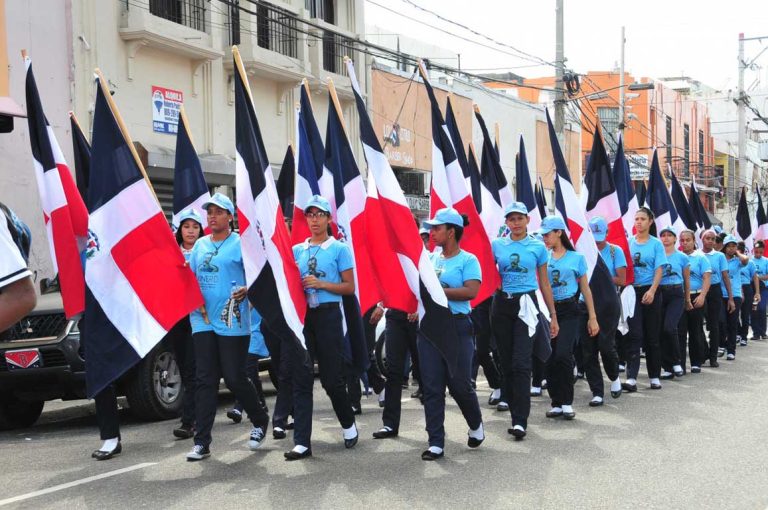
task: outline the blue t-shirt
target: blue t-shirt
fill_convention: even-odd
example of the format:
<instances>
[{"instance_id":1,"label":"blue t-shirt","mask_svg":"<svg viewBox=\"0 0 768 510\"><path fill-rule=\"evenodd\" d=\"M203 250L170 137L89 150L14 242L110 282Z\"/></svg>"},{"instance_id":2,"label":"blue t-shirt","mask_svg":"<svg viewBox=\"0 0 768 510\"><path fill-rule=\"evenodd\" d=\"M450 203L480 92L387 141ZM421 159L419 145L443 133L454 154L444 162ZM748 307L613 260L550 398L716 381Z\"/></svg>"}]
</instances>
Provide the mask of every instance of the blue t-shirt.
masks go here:
<instances>
[{"instance_id":1,"label":"blue t-shirt","mask_svg":"<svg viewBox=\"0 0 768 510\"><path fill-rule=\"evenodd\" d=\"M262 318L256 309L252 307L250 314L251 334L250 338L249 351L248 349L249 354L257 355L262 358L269 357L269 352L266 346L264 337L261 331L261 326Z\"/></svg>"},{"instance_id":2,"label":"blue t-shirt","mask_svg":"<svg viewBox=\"0 0 768 510\"><path fill-rule=\"evenodd\" d=\"M756 267L753 260L749 260L747 264L741 266L740 273L740 283L743 287L743 285L752 285L754 277L756 273Z\"/></svg>"},{"instance_id":3,"label":"blue t-shirt","mask_svg":"<svg viewBox=\"0 0 768 510\"><path fill-rule=\"evenodd\" d=\"M727 270L726 265L726 259L723 253L712 249L709 253L704 253L708 260L712 271L711 282L712 285L719 284L722 282L722 272Z\"/></svg>"},{"instance_id":4,"label":"blue t-shirt","mask_svg":"<svg viewBox=\"0 0 768 510\"><path fill-rule=\"evenodd\" d=\"M625 254L619 246L608 243L606 245L600 252L600 254L609 270L612 277L616 277L617 275L616 269L621 268L626 268L627 266Z\"/></svg>"},{"instance_id":5,"label":"blue t-shirt","mask_svg":"<svg viewBox=\"0 0 768 510\"><path fill-rule=\"evenodd\" d=\"M741 260L736 256L726 261L726 266L730 280L733 299L742 297L742 290L740 282L740 273L742 266ZM724 299L728 297L727 290L724 282L721 282L721 288Z\"/></svg>"},{"instance_id":6,"label":"blue t-shirt","mask_svg":"<svg viewBox=\"0 0 768 510\"><path fill-rule=\"evenodd\" d=\"M563 256L557 259L550 253L550 256L547 268L554 299L556 301L561 301L573 297L579 291L579 278L587 273L587 266L585 257L580 253L573 251L567 250Z\"/></svg>"},{"instance_id":7,"label":"blue t-shirt","mask_svg":"<svg viewBox=\"0 0 768 510\"><path fill-rule=\"evenodd\" d=\"M342 283L341 273L354 267L353 257L347 245L331 237L320 245L310 245L308 240L293 247L293 254L302 278L312 274L321 280L333 283ZM342 302L342 296L325 290L316 290L319 303Z\"/></svg>"},{"instance_id":8,"label":"blue t-shirt","mask_svg":"<svg viewBox=\"0 0 768 510\"><path fill-rule=\"evenodd\" d=\"M690 262L688 256L676 249L673 253L667 255L668 264L664 267L661 285L683 285L683 272L685 268L690 266Z\"/></svg>"},{"instance_id":9,"label":"blue t-shirt","mask_svg":"<svg viewBox=\"0 0 768 510\"><path fill-rule=\"evenodd\" d=\"M639 287L653 285L655 271L668 263L663 245L660 240L652 236L644 243L637 242L635 236L629 237L629 248L633 258L634 278L634 286Z\"/></svg>"},{"instance_id":10,"label":"blue t-shirt","mask_svg":"<svg viewBox=\"0 0 768 510\"><path fill-rule=\"evenodd\" d=\"M481 268L478 260L476 256L461 249L457 254L449 258L444 258L441 253L431 253L430 258L441 285L445 288L459 288L464 286L464 282L471 280L482 280ZM469 314L471 311L470 301L460 301L448 300L449 308L453 314Z\"/></svg>"},{"instance_id":11,"label":"blue t-shirt","mask_svg":"<svg viewBox=\"0 0 768 510\"><path fill-rule=\"evenodd\" d=\"M703 277L705 273L710 273L712 272L709 260L703 253L697 250L688 255L690 266L690 292L696 292L701 290L703 286Z\"/></svg>"},{"instance_id":12,"label":"blue t-shirt","mask_svg":"<svg viewBox=\"0 0 768 510\"><path fill-rule=\"evenodd\" d=\"M767 274L768 274L768 258L764 257L754 258L752 260L755 265L758 278ZM765 286L765 281L760 279L760 285L761 287Z\"/></svg>"},{"instance_id":13,"label":"blue t-shirt","mask_svg":"<svg viewBox=\"0 0 768 510\"><path fill-rule=\"evenodd\" d=\"M548 262L548 253L544 243L530 236L527 236L520 240L514 240L509 237L493 239L491 244L494 257L502 279L502 291L513 293L532 292L538 288L537 269Z\"/></svg>"},{"instance_id":14,"label":"blue t-shirt","mask_svg":"<svg viewBox=\"0 0 768 510\"><path fill-rule=\"evenodd\" d=\"M199 309L194 311L189 315L193 333L212 331L221 336L250 336L250 324L247 300L236 302L231 301L232 285L233 280L237 287L245 286L245 276L241 250L240 236L233 232L227 239L214 243L209 235L198 239L189 257L189 266L196 276L204 299L206 311L210 323L206 324Z\"/></svg>"}]
</instances>

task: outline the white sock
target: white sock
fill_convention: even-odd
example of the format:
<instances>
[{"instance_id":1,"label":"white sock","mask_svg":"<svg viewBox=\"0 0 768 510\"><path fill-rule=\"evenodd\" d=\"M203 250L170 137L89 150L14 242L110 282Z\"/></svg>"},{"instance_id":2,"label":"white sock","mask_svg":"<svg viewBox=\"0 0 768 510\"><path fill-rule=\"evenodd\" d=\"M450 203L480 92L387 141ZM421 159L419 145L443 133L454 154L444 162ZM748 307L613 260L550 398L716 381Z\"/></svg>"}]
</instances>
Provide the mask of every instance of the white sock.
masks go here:
<instances>
[{"instance_id":1,"label":"white sock","mask_svg":"<svg viewBox=\"0 0 768 510\"><path fill-rule=\"evenodd\" d=\"M100 447L100 451L110 452L116 448L119 441L119 438L115 437L110 439L105 440L101 448Z\"/></svg>"},{"instance_id":2,"label":"white sock","mask_svg":"<svg viewBox=\"0 0 768 510\"><path fill-rule=\"evenodd\" d=\"M481 423L477 429L470 429L468 433L469 436L475 439L484 439L484 433L483 424Z\"/></svg>"},{"instance_id":3,"label":"white sock","mask_svg":"<svg viewBox=\"0 0 768 510\"><path fill-rule=\"evenodd\" d=\"M541 393L541 387L536 387L532 386L531 388L531 392L536 393Z\"/></svg>"},{"instance_id":4,"label":"white sock","mask_svg":"<svg viewBox=\"0 0 768 510\"><path fill-rule=\"evenodd\" d=\"M390 427L388 426L384 426L379 430L382 431L391 432L394 430Z\"/></svg>"},{"instance_id":5,"label":"white sock","mask_svg":"<svg viewBox=\"0 0 768 510\"><path fill-rule=\"evenodd\" d=\"M379 402L383 402L385 399L385 391L386 390L382 389L378 396L378 400Z\"/></svg>"},{"instance_id":6,"label":"white sock","mask_svg":"<svg viewBox=\"0 0 768 510\"><path fill-rule=\"evenodd\" d=\"M569 413L573 412L573 409L571 405L562 405L562 411L565 413Z\"/></svg>"},{"instance_id":7,"label":"white sock","mask_svg":"<svg viewBox=\"0 0 768 510\"><path fill-rule=\"evenodd\" d=\"M603 398L599 396L595 396L592 398L592 402L601 403L603 402Z\"/></svg>"},{"instance_id":8,"label":"white sock","mask_svg":"<svg viewBox=\"0 0 768 510\"><path fill-rule=\"evenodd\" d=\"M293 449L291 450L297 453L302 454L306 452L309 448L301 445L295 445Z\"/></svg>"},{"instance_id":9,"label":"white sock","mask_svg":"<svg viewBox=\"0 0 768 510\"><path fill-rule=\"evenodd\" d=\"M499 399L500 397L500 389L494 389L491 395L491 398L494 399Z\"/></svg>"},{"instance_id":10,"label":"white sock","mask_svg":"<svg viewBox=\"0 0 768 510\"><path fill-rule=\"evenodd\" d=\"M280 427L273 427L273 432L284 432L284 429Z\"/></svg>"},{"instance_id":11,"label":"white sock","mask_svg":"<svg viewBox=\"0 0 768 510\"><path fill-rule=\"evenodd\" d=\"M343 428L343 436L345 440L352 439L357 436L358 432L354 423L353 424L350 428Z\"/></svg>"},{"instance_id":12,"label":"white sock","mask_svg":"<svg viewBox=\"0 0 768 510\"><path fill-rule=\"evenodd\" d=\"M613 381L611 381L611 386L610 388L612 392L621 391L622 387L621 386L621 382L620 378L617 377L617 379Z\"/></svg>"},{"instance_id":13,"label":"white sock","mask_svg":"<svg viewBox=\"0 0 768 510\"><path fill-rule=\"evenodd\" d=\"M673 367L673 371L676 372L681 372L682 370L682 369L681 365L674 365Z\"/></svg>"},{"instance_id":14,"label":"white sock","mask_svg":"<svg viewBox=\"0 0 768 510\"><path fill-rule=\"evenodd\" d=\"M651 378L650 381L651 384L656 384L660 385L660 380L657 378Z\"/></svg>"},{"instance_id":15,"label":"white sock","mask_svg":"<svg viewBox=\"0 0 768 510\"><path fill-rule=\"evenodd\" d=\"M542 385L543 386L547 384L547 380L545 379L543 379L541 383Z\"/></svg>"},{"instance_id":16,"label":"white sock","mask_svg":"<svg viewBox=\"0 0 768 510\"><path fill-rule=\"evenodd\" d=\"M636 379L632 378L628 378L626 381L627 384L632 385L636 385L637 383Z\"/></svg>"},{"instance_id":17,"label":"white sock","mask_svg":"<svg viewBox=\"0 0 768 510\"><path fill-rule=\"evenodd\" d=\"M564 410L560 407L552 407L550 410L550 412L561 412Z\"/></svg>"},{"instance_id":18,"label":"white sock","mask_svg":"<svg viewBox=\"0 0 768 510\"><path fill-rule=\"evenodd\" d=\"M443 449L439 447L433 446L431 446L427 449L430 451L435 454L441 454L443 451Z\"/></svg>"}]
</instances>

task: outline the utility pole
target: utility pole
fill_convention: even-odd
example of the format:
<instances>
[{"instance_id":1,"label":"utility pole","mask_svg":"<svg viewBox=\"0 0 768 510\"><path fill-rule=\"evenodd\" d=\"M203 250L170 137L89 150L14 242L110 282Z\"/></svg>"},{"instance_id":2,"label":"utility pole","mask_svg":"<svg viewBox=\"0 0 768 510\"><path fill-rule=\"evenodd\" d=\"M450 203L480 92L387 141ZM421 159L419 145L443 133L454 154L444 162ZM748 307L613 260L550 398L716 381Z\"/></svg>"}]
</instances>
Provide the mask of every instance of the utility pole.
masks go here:
<instances>
[{"instance_id":1,"label":"utility pole","mask_svg":"<svg viewBox=\"0 0 768 510\"><path fill-rule=\"evenodd\" d=\"M741 178L746 168L746 139L745 108L744 76L746 65L744 51L744 34L739 32L738 67L738 101L737 105L738 111L738 166L734 175L734 189L743 182ZM729 192L729 203L731 203L731 198L735 201L735 193L732 197Z\"/></svg>"},{"instance_id":2,"label":"utility pole","mask_svg":"<svg viewBox=\"0 0 768 510\"><path fill-rule=\"evenodd\" d=\"M625 126L625 40L625 27L621 26L621 40L620 63L620 72L619 93L620 97L619 102L619 115L618 134L623 140L623 134Z\"/></svg>"},{"instance_id":3,"label":"utility pole","mask_svg":"<svg viewBox=\"0 0 768 510\"><path fill-rule=\"evenodd\" d=\"M563 0L556 0L556 72L555 89L556 89L554 106L555 112L554 125L560 143L563 147L564 137L564 104L565 98L563 78L564 78L564 29Z\"/></svg>"}]
</instances>

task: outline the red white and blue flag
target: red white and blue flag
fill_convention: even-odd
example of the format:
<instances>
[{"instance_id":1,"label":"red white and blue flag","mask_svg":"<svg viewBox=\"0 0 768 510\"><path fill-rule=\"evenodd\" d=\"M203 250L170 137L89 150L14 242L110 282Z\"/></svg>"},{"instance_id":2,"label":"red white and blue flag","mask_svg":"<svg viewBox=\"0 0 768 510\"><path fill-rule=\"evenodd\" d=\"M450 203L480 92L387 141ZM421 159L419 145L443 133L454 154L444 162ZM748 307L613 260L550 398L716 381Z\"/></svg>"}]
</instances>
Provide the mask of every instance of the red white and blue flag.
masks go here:
<instances>
[{"instance_id":1,"label":"red white and blue flag","mask_svg":"<svg viewBox=\"0 0 768 510\"><path fill-rule=\"evenodd\" d=\"M696 187L695 179L692 175L691 182L691 188L689 194L689 204L695 218L698 228L697 230L702 230L711 228L712 224L708 214L701 201L698 190Z\"/></svg>"},{"instance_id":2,"label":"red white and blue flag","mask_svg":"<svg viewBox=\"0 0 768 510\"><path fill-rule=\"evenodd\" d=\"M639 207L638 198L633 187L629 165L624 152L622 136L620 134L619 138L613 168L613 177L620 208L623 225L627 236L632 235L634 230L634 223L635 215Z\"/></svg>"},{"instance_id":3,"label":"red white and blue flag","mask_svg":"<svg viewBox=\"0 0 768 510\"><path fill-rule=\"evenodd\" d=\"M678 215L675 208L661 172L658 159L657 150L654 149L651 166L647 192L646 191L645 202L654 214L657 232L659 232L664 228L670 226L677 228L682 222L678 220Z\"/></svg>"},{"instance_id":4,"label":"red white and blue flag","mask_svg":"<svg viewBox=\"0 0 768 510\"><path fill-rule=\"evenodd\" d=\"M211 198L199 158L193 144L186 115L182 106L179 117L179 122L176 143L173 197L173 208L172 227L175 232L179 227L179 217L182 211L193 209L201 216L203 229L207 231L207 215L201 206Z\"/></svg>"},{"instance_id":5,"label":"red white and blue flag","mask_svg":"<svg viewBox=\"0 0 768 510\"><path fill-rule=\"evenodd\" d=\"M690 207L688 200L682 187L674 172L671 172L671 179L670 192L672 200L680 220L685 227L695 232L697 225L695 217Z\"/></svg>"},{"instance_id":6,"label":"red white and blue flag","mask_svg":"<svg viewBox=\"0 0 768 510\"><path fill-rule=\"evenodd\" d=\"M734 235L740 240L744 242L748 253L751 253L753 245L753 239L754 227L752 224L752 218L750 214L746 194L746 187L742 187L740 197L737 208L736 217L736 224L733 231Z\"/></svg>"},{"instance_id":7,"label":"red white and blue flag","mask_svg":"<svg viewBox=\"0 0 768 510\"><path fill-rule=\"evenodd\" d=\"M237 210L249 301L259 313L269 330L284 341L292 340L305 347L303 328L306 309L305 295L300 276L293 254L292 247L277 193L274 179L256 116L251 93L238 50L233 46L235 73L236 188Z\"/></svg>"},{"instance_id":8,"label":"red white and blue flag","mask_svg":"<svg viewBox=\"0 0 768 510\"><path fill-rule=\"evenodd\" d=\"M475 108L475 116L480 126L483 137L483 148L481 160L481 181L485 182L494 199L499 205L503 211L509 204L514 201L514 197L500 163L500 155L498 151L497 145L490 135L485 122L476 105Z\"/></svg>"},{"instance_id":9,"label":"red white and blue flag","mask_svg":"<svg viewBox=\"0 0 768 510\"><path fill-rule=\"evenodd\" d=\"M453 107L450 94L447 99L445 120L446 126L455 150L458 162L464 176L478 212L482 210L480 175L480 171L476 160L473 168L471 157L468 157L464 149L464 146ZM470 151L474 152L474 148L470 144Z\"/></svg>"},{"instance_id":10,"label":"red white and blue flag","mask_svg":"<svg viewBox=\"0 0 768 510\"><path fill-rule=\"evenodd\" d=\"M540 216L543 218L547 215L547 203L545 195L543 183L541 177L539 177L536 187L534 191L536 197L536 201Z\"/></svg>"},{"instance_id":11,"label":"red white and blue flag","mask_svg":"<svg viewBox=\"0 0 768 510\"><path fill-rule=\"evenodd\" d=\"M384 306L409 313L419 312L419 330L441 353L451 373L455 371L458 355L457 345L458 341L447 299L435 272L426 249L418 233L418 229L399 183L385 155L374 130L363 99L351 60L347 60L347 68L354 92L360 126L360 136L368 168L368 198L366 209L367 222L375 228L376 235L369 237L372 248L378 255L372 259L384 291Z\"/></svg>"},{"instance_id":12,"label":"red white and blue flag","mask_svg":"<svg viewBox=\"0 0 768 510\"><path fill-rule=\"evenodd\" d=\"M96 93L88 199L89 219L86 252L85 279L87 286L84 322L87 395L91 398L129 369L150 351L179 320L203 304L198 282L188 267L168 226L167 221L145 177L141 163L132 150L133 142L118 126L117 115L107 98L109 91L100 77Z\"/></svg>"},{"instance_id":13,"label":"red white and blue flag","mask_svg":"<svg viewBox=\"0 0 768 510\"><path fill-rule=\"evenodd\" d=\"M755 192L757 203L755 218L755 224L754 241L759 241L768 239L768 219L763 204L759 185L757 185Z\"/></svg>"},{"instance_id":14,"label":"red white and blue flag","mask_svg":"<svg viewBox=\"0 0 768 510\"><path fill-rule=\"evenodd\" d=\"M88 235L88 212L53 132L45 116L33 73L30 57L25 57L26 73L26 98L29 133L35 172L54 271L58 273L65 315L70 318L84 311L84 296L85 286L81 255Z\"/></svg>"},{"instance_id":15,"label":"red white and blue flag","mask_svg":"<svg viewBox=\"0 0 768 510\"><path fill-rule=\"evenodd\" d=\"M480 174L481 206L478 211L489 240L509 234L504 221L504 209L507 204L506 199L502 200L502 194L507 187L506 180L501 172L497 152L489 135L484 121L477 107L474 113L483 134L482 152L480 160ZM503 183L499 180L499 171L501 176Z\"/></svg>"},{"instance_id":16,"label":"red white and blue flag","mask_svg":"<svg viewBox=\"0 0 768 510\"><path fill-rule=\"evenodd\" d=\"M441 208L452 207L469 218L469 225L465 228L461 248L473 254L478 258L482 273L482 282L477 296L470 302L474 306L492 296L500 283L500 277L493 256L489 239L474 203L461 170L433 90L429 82L426 70L420 61L419 68L431 103L432 140L432 174L430 204L430 215L432 216Z\"/></svg>"},{"instance_id":17,"label":"red white and blue flag","mask_svg":"<svg viewBox=\"0 0 768 510\"><path fill-rule=\"evenodd\" d=\"M90 144L82 131L76 118L73 112L69 112L74 155L74 163L77 186L84 204L87 199L87 187L89 175L91 152Z\"/></svg>"},{"instance_id":18,"label":"red white and blue flag","mask_svg":"<svg viewBox=\"0 0 768 510\"><path fill-rule=\"evenodd\" d=\"M532 183L523 139L521 135L519 146L519 151L516 158L516 181L515 179L517 201L524 203L528 210L529 216L528 231L531 232L539 229L542 219L546 214L541 211Z\"/></svg>"},{"instance_id":19,"label":"red white and blue flag","mask_svg":"<svg viewBox=\"0 0 768 510\"><path fill-rule=\"evenodd\" d=\"M293 217L293 208L295 189L295 176L296 172L295 161L295 157L293 147L289 145L286 151L280 170L280 174L277 181L277 190L278 196L282 210L288 219Z\"/></svg>"},{"instance_id":20,"label":"red white and blue flag","mask_svg":"<svg viewBox=\"0 0 768 510\"><path fill-rule=\"evenodd\" d=\"M585 204L586 217L590 220L595 217L602 217L606 222L608 226L606 241L619 247L624 253L627 262L626 273L626 286L634 283L634 276L632 258L629 249L628 241L623 222L621 208L610 164L599 127L594 131L593 144L586 170L584 180L585 189L582 195L582 199Z\"/></svg>"}]
</instances>

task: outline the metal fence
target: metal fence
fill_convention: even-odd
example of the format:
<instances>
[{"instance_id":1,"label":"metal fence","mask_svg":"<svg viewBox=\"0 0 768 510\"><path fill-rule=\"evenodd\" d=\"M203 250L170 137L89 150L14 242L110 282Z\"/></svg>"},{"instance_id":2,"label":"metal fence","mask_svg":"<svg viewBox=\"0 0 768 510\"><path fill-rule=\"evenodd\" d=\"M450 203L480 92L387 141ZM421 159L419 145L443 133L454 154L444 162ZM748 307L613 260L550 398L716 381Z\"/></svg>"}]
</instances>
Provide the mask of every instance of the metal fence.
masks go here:
<instances>
[{"instance_id":1,"label":"metal fence","mask_svg":"<svg viewBox=\"0 0 768 510\"><path fill-rule=\"evenodd\" d=\"M297 20L294 14L284 9L264 3L259 3L256 9L256 25L258 46L294 58L298 57L298 43Z\"/></svg>"},{"instance_id":2,"label":"metal fence","mask_svg":"<svg viewBox=\"0 0 768 510\"><path fill-rule=\"evenodd\" d=\"M154 15L193 29L206 32L206 0L149 0L150 13Z\"/></svg>"},{"instance_id":3,"label":"metal fence","mask_svg":"<svg viewBox=\"0 0 768 510\"><path fill-rule=\"evenodd\" d=\"M345 76L347 76L347 70L343 59L345 55L353 58L354 40L350 38L328 31L324 31L323 36L323 70Z\"/></svg>"}]
</instances>

